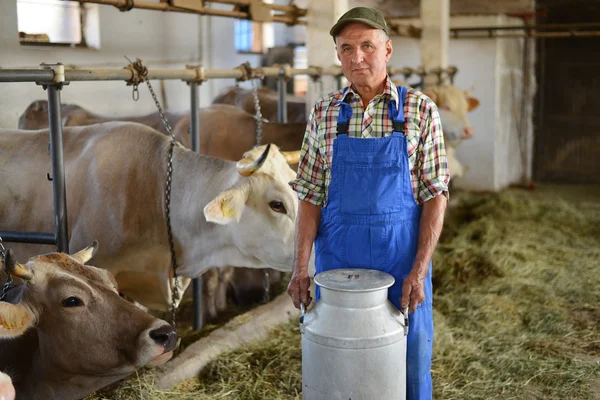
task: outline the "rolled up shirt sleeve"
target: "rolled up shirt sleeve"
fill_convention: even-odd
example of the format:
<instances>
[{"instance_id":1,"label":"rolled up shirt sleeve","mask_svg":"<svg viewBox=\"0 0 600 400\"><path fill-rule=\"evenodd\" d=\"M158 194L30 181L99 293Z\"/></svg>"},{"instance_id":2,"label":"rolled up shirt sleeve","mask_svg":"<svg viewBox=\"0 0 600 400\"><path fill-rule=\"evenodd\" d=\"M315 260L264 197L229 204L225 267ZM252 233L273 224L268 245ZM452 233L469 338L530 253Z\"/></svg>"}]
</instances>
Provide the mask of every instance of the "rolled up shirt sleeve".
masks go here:
<instances>
[{"instance_id":1,"label":"rolled up shirt sleeve","mask_svg":"<svg viewBox=\"0 0 600 400\"><path fill-rule=\"evenodd\" d=\"M310 115L307 125L300 154L300 159L296 178L290 182L290 186L297 194L299 199L307 201L318 206L324 206L326 195L326 174L322 156L320 149L320 139L318 136L318 119L319 102L317 102Z\"/></svg>"},{"instance_id":2,"label":"rolled up shirt sleeve","mask_svg":"<svg viewBox=\"0 0 600 400\"><path fill-rule=\"evenodd\" d=\"M420 162L418 189L418 202L421 204L437 196L442 195L449 197L448 186L450 177L440 116L436 105L428 98L424 98L426 104L421 108L423 112L420 126L422 134L420 144L420 149L419 153L420 157L419 164Z\"/></svg>"}]
</instances>

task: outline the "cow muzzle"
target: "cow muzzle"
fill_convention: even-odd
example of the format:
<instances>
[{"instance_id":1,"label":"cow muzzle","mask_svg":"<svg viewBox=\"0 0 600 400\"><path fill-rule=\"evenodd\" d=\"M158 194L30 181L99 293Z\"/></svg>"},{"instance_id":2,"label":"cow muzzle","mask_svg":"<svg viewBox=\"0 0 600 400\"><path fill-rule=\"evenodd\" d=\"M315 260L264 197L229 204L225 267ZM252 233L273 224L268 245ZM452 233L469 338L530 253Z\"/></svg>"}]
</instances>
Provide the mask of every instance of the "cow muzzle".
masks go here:
<instances>
[{"instance_id":1,"label":"cow muzzle","mask_svg":"<svg viewBox=\"0 0 600 400\"><path fill-rule=\"evenodd\" d=\"M15 400L15 390L12 383L11 378L7 375L1 372L0 373L0 400Z\"/></svg>"}]
</instances>

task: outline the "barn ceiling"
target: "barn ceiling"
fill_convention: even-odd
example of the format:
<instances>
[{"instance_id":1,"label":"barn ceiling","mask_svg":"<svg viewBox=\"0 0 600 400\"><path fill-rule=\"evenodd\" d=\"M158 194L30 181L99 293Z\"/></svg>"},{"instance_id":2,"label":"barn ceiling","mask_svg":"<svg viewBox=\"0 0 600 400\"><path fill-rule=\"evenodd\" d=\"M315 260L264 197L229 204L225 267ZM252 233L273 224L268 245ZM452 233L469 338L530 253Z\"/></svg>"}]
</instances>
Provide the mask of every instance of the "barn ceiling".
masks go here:
<instances>
[{"instance_id":1,"label":"barn ceiling","mask_svg":"<svg viewBox=\"0 0 600 400\"><path fill-rule=\"evenodd\" d=\"M534 11L534 0L450 0L450 11L451 15L485 14L519 14L528 13ZM363 6L375 7L382 11L385 15L391 18L418 17L420 13L420 0L349 0L350 7Z\"/></svg>"}]
</instances>

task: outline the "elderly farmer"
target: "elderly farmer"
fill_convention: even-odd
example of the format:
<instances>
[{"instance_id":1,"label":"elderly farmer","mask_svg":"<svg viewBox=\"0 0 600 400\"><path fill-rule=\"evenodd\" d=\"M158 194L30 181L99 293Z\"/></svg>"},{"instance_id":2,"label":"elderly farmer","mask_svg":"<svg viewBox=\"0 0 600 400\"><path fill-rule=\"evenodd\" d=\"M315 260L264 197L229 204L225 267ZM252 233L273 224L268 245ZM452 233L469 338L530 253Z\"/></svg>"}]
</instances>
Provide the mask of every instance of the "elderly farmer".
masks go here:
<instances>
[{"instance_id":1,"label":"elderly farmer","mask_svg":"<svg viewBox=\"0 0 600 400\"><path fill-rule=\"evenodd\" d=\"M440 119L436 105L419 91L395 86L385 70L393 50L383 15L377 9L357 7L344 14L331 30L344 75L352 85L317 100L310 116L303 144L297 178L290 184L301 200L297 219L295 264L288 291L296 307L310 304L308 264L313 242L316 246L316 273L331 269L352 267L382 270L393 275L396 283L389 289L389 300L399 309L409 307L410 328L407 343L407 399L432 399L432 386L430 370L433 334L431 259L441 233L448 194L449 175Z\"/></svg>"}]
</instances>

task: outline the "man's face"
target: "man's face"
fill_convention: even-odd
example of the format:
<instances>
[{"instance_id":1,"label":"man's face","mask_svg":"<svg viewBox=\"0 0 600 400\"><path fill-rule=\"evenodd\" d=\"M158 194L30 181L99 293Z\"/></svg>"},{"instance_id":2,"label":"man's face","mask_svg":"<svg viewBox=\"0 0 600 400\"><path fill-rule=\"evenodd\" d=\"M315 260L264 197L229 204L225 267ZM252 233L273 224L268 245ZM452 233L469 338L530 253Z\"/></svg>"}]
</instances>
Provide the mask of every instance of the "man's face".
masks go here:
<instances>
[{"instance_id":1,"label":"man's face","mask_svg":"<svg viewBox=\"0 0 600 400\"><path fill-rule=\"evenodd\" d=\"M391 40L383 41L383 32L377 29L372 28L364 24L352 22L346 25L338 35L336 45L338 58L341 62L343 72L346 78L357 87L363 86L376 87L385 79L386 73L386 63L390 59L392 52L392 45Z\"/></svg>"}]
</instances>

